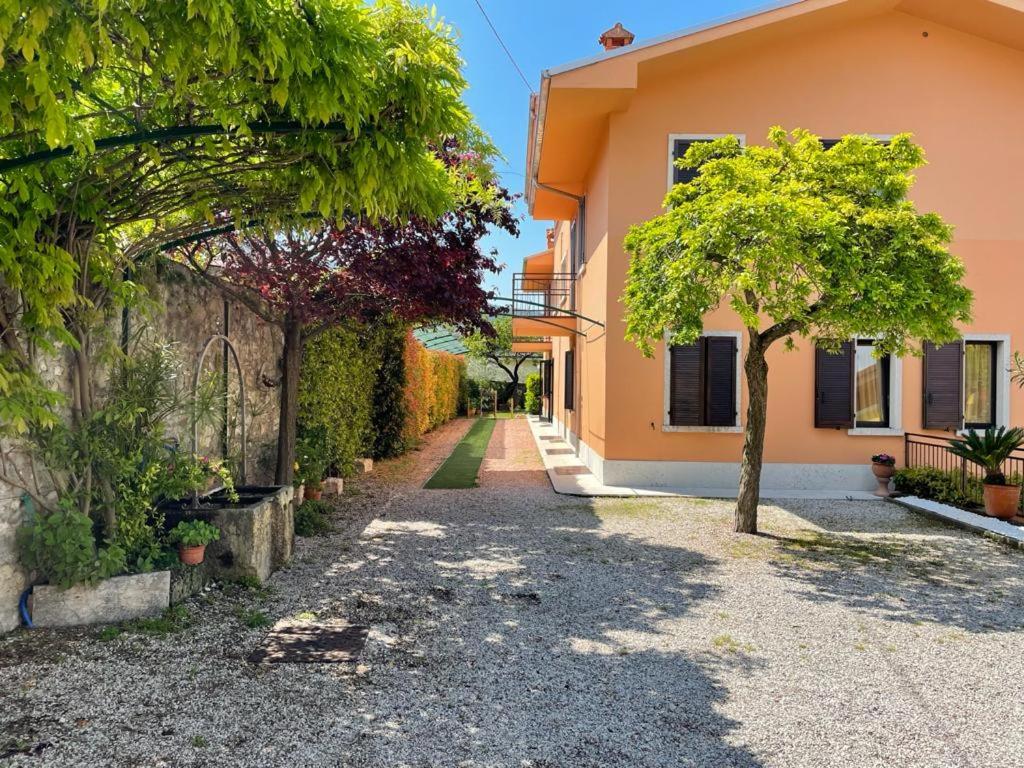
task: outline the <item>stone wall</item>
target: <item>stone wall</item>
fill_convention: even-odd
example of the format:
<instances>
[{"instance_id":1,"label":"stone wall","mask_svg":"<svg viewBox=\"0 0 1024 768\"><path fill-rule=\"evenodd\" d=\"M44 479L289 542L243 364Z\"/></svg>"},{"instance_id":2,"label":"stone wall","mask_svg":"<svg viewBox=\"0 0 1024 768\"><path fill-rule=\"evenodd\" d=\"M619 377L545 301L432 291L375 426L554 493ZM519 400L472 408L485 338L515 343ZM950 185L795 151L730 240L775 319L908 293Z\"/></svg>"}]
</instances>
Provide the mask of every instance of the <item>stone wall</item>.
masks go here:
<instances>
[{"instance_id":1,"label":"stone wall","mask_svg":"<svg viewBox=\"0 0 1024 768\"><path fill-rule=\"evenodd\" d=\"M236 301L225 302L221 295L207 285L175 268L166 268L153 292L153 308L147 311L132 310L128 324L131 338L157 339L175 343L181 359L181 374L186 382L192 382L199 353L210 336L224 332L226 317L228 322L228 335L237 351L244 381L248 414L248 484L264 484L272 480L276 447L281 351L280 333ZM24 515L20 490L0 480L0 632L9 631L19 625L18 599L30 581L18 564L14 534ZM236 459L239 454L238 378L232 363L228 376L228 455ZM208 424L201 431L199 451L208 455L223 455L223 431L220 424ZM46 379L59 388L69 390L65 360L42 360L39 365ZM203 376L218 376L222 370L222 345L216 342L205 360ZM183 423L176 436L183 447L191 446L191 435ZM23 472L28 470L22 461L18 466Z\"/></svg>"}]
</instances>

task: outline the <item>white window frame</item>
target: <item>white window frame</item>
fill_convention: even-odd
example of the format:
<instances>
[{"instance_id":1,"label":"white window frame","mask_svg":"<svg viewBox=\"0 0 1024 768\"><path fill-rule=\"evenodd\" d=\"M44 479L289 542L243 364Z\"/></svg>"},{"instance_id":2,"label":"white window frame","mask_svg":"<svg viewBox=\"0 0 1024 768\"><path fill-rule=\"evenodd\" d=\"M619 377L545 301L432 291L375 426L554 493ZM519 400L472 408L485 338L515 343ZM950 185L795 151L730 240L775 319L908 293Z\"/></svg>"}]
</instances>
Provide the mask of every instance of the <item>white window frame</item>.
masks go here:
<instances>
[{"instance_id":1,"label":"white window frame","mask_svg":"<svg viewBox=\"0 0 1024 768\"><path fill-rule=\"evenodd\" d=\"M889 375L889 427L856 427L856 421L857 403L856 402L857 392L856 381L853 388L853 409L855 426L847 431L848 435L855 436L903 436L905 432L902 426L902 405L903 363L902 358L890 354ZM852 340L855 346L860 341L876 341L871 337L860 337Z\"/></svg>"},{"instance_id":2,"label":"white window frame","mask_svg":"<svg viewBox=\"0 0 1024 768\"><path fill-rule=\"evenodd\" d=\"M678 133L671 133L668 135L667 156L667 190L671 190L674 185L673 181L675 168L674 163L674 145L677 140L696 141L706 140L709 141L726 137L731 135L736 137L739 141L741 146L746 146L746 138L745 134L737 133L706 133L702 134Z\"/></svg>"},{"instance_id":3,"label":"white window frame","mask_svg":"<svg viewBox=\"0 0 1024 768\"><path fill-rule=\"evenodd\" d=\"M742 412L742 331L706 330L700 335L704 337L730 337L736 339L735 392L736 414L734 426L682 426L670 424L668 415L671 404L671 371L670 334L667 330L664 335L663 395L662 432L671 433L743 433Z\"/></svg>"},{"instance_id":4,"label":"white window frame","mask_svg":"<svg viewBox=\"0 0 1024 768\"><path fill-rule=\"evenodd\" d=\"M1010 347L1011 338L1010 334L964 334L962 340L965 345L969 342L990 342L996 344L996 357L997 373L1001 374L996 384L995 426L1010 427L1011 356ZM962 357L962 370L961 374L962 388L962 412L966 411L966 353ZM959 434L966 434L973 430L968 430L962 422Z\"/></svg>"}]
</instances>

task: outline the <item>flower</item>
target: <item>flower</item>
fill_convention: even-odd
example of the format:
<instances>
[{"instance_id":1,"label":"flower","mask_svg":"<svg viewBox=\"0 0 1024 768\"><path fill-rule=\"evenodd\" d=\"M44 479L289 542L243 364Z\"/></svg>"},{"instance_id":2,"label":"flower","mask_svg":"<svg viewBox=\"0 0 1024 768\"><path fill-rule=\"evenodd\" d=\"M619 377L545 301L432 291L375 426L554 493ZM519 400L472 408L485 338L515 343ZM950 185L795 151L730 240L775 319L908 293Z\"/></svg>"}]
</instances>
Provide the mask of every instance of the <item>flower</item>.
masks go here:
<instances>
[{"instance_id":1,"label":"flower","mask_svg":"<svg viewBox=\"0 0 1024 768\"><path fill-rule=\"evenodd\" d=\"M890 454L884 453L879 453L871 457L871 461L876 464L887 466L895 466L896 462L896 458Z\"/></svg>"}]
</instances>

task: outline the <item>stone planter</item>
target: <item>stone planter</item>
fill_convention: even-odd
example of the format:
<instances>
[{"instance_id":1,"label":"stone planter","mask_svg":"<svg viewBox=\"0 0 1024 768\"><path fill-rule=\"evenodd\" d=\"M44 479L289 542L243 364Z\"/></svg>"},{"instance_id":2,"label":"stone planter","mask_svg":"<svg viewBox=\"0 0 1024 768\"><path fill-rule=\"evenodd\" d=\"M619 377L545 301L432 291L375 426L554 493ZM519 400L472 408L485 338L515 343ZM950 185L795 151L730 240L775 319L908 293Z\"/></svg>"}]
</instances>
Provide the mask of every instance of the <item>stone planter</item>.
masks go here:
<instances>
[{"instance_id":1,"label":"stone planter","mask_svg":"<svg viewBox=\"0 0 1024 768\"><path fill-rule=\"evenodd\" d=\"M895 473L895 466L886 464L876 463L872 462L872 471L878 483L878 488L874 491L874 495L883 498L890 496L889 485L891 479Z\"/></svg>"},{"instance_id":2,"label":"stone planter","mask_svg":"<svg viewBox=\"0 0 1024 768\"><path fill-rule=\"evenodd\" d=\"M230 580L255 579L261 583L266 581L272 573L290 562L294 541L293 487L285 486L262 489L268 493L260 499L247 505L226 507L215 512L209 521L221 530L221 538L207 546L206 560L212 577ZM238 489L241 496L244 489Z\"/></svg>"},{"instance_id":3,"label":"stone planter","mask_svg":"<svg viewBox=\"0 0 1024 768\"><path fill-rule=\"evenodd\" d=\"M355 470L357 474L367 474L373 471L373 458L359 458L355 460Z\"/></svg>"},{"instance_id":4,"label":"stone planter","mask_svg":"<svg viewBox=\"0 0 1024 768\"><path fill-rule=\"evenodd\" d=\"M160 614L169 607L170 587L170 571L160 571L151 573L124 575L104 580L93 585L78 585L65 589L49 585L34 586L29 602L33 624L38 627L63 627L102 623L113 623Z\"/></svg>"},{"instance_id":5,"label":"stone planter","mask_svg":"<svg viewBox=\"0 0 1024 768\"><path fill-rule=\"evenodd\" d=\"M195 511L178 507L165 508L166 524L170 528L180 519L203 519L217 527L221 533L220 539L207 545L203 564L199 566L208 578L232 581L245 580L266 581L272 573L290 562L294 541L294 510L291 501L296 490L289 486L244 486L236 488L240 500L236 503L228 502L223 494L215 494L207 500L209 506Z\"/></svg>"}]
</instances>

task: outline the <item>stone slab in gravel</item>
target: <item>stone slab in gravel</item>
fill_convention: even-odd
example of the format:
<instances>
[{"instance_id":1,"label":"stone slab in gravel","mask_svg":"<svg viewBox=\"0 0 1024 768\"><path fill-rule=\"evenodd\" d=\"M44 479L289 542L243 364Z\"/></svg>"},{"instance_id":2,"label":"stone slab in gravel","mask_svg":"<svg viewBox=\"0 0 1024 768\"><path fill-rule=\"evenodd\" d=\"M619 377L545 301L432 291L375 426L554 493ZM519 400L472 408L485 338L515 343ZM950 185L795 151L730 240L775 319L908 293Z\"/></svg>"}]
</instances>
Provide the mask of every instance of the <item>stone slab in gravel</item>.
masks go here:
<instances>
[{"instance_id":1,"label":"stone slab in gravel","mask_svg":"<svg viewBox=\"0 0 1024 768\"><path fill-rule=\"evenodd\" d=\"M190 602L192 619L166 637L132 630L104 642L97 631L18 633L0 640L0 741L14 766L263 766L554 768L609 766L949 767L1010 768L1024 762L1024 700L1017 684L1024 673L1024 559L1021 552L882 502L782 501L763 506L761 537L730 534L731 503L693 499L583 499L560 496L535 484L459 491L421 491L413 483L445 456L466 426L458 423L434 436L417 455L430 465L386 463L339 499L333 535L299 541L293 567L274 575L266 592L226 588ZM250 628L252 611L279 619L343 620L372 627L358 665L250 665L245 657L263 641L267 628Z\"/></svg>"}]
</instances>

